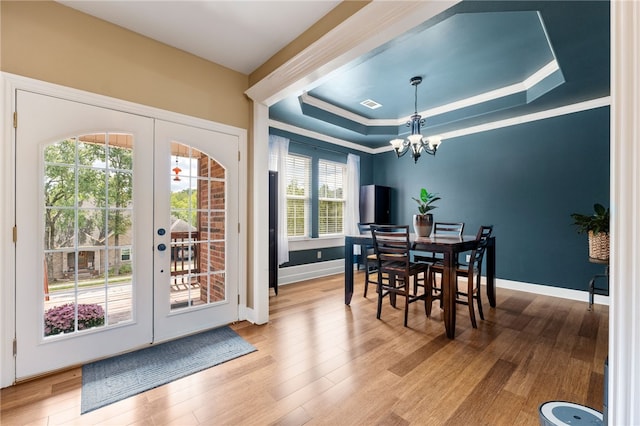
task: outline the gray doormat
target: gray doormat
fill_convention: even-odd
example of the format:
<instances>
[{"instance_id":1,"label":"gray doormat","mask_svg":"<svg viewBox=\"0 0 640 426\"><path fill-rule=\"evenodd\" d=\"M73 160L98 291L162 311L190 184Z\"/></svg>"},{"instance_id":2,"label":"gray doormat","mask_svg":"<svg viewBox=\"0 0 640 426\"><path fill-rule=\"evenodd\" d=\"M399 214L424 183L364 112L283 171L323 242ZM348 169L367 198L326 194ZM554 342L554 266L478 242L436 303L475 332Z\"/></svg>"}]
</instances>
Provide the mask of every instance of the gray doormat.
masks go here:
<instances>
[{"instance_id":1,"label":"gray doormat","mask_svg":"<svg viewBox=\"0 0 640 426\"><path fill-rule=\"evenodd\" d=\"M222 327L136 351L84 365L82 369L82 388L81 413L83 414L175 380L255 351L255 347L248 343L229 327Z\"/></svg>"}]
</instances>

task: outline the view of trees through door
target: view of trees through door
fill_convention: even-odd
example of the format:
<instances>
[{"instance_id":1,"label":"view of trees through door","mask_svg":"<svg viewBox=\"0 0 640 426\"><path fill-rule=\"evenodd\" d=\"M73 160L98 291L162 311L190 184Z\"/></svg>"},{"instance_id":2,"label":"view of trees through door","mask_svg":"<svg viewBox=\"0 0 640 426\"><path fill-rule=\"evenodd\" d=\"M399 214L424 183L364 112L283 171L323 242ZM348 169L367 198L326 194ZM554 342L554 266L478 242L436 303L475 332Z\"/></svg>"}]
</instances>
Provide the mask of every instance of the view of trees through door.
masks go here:
<instances>
[{"instance_id":1,"label":"view of trees through door","mask_svg":"<svg viewBox=\"0 0 640 426\"><path fill-rule=\"evenodd\" d=\"M132 136L126 134L102 133L69 138L49 145L44 149L44 244L45 271L44 293L45 299L44 336L80 331L91 327L112 325L132 319L132 200L133 177L132 162Z\"/></svg>"}]
</instances>

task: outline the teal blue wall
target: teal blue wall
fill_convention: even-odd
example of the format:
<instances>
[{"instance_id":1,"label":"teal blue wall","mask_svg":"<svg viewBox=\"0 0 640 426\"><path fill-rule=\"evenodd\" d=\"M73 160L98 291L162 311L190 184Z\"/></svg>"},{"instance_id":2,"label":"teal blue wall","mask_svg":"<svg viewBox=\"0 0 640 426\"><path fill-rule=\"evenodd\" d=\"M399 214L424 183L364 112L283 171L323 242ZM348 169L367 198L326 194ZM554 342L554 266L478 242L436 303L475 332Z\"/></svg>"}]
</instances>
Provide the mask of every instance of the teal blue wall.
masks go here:
<instances>
[{"instance_id":1,"label":"teal blue wall","mask_svg":"<svg viewBox=\"0 0 640 426\"><path fill-rule=\"evenodd\" d=\"M496 272L498 278L582 290L587 290L591 275L603 272L602 266L588 263L587 236L577 234L570 217L572 212L591 213L595 201L609 207L609 107L591 110L446 140L442 144L436 156L423 155L415 165L409 156L398 159L393 152L376 155L373 161L374 170L373 183L392 187L392 221L409 225L418 206L410 197L418 195L421 186L438 193L442 198L434 212L434 220L465 222L465 233L475 234L481 224L493 224L496 238Z\"/></svg>"},{"instance_id":2,"label":"teal blue wall","mask_svg":"<svg viewBox=\"0 0 640 426\"><path fill-rule=\"evenodd\" d=\"M398 159L391 151L374 156L313 139L273 129L272 133L284 136L303 144L291 143L290 152L345 162L349 151L361 157L361 184L377 184L392 187L392 222L410 224L418 205L410 198L418 195L421 186L438 193L442 198L433 212L435 220L465 222L465 233L475 234L481 224L493 224L496 241L496 270L498 278L586 291L590 277L603 271L603 266L588 263L587 236L577 234L570 217L573 212L590 213L595 202L609 206L609 107L591 110L446 140L435 157L423 155L415 165L409 156ZM317 260L317 249L292 252L290 261L284 267L342 258L345 253L342 247L323 249L322 260Z\"/></svg>"}]
</instances>

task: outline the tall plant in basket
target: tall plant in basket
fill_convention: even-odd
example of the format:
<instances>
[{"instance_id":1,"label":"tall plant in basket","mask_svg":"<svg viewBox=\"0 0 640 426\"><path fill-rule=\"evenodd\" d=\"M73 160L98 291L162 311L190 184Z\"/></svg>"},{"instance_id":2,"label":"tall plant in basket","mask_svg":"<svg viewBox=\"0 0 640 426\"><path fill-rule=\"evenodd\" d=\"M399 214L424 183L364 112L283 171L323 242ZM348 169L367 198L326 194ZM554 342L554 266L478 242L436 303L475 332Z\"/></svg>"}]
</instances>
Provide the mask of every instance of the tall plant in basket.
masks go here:
<instances>
[{"instance_id":1,"label":"tall plant in basket","mask_svg":"<svg viewBox=\"0 0 640 426\"><path fill-rule=\"evenodd\" d=\"M589 257L596 260L605 261L609 261L610 235L609 237L610 214L609 208L605 208L602 204L596 203L594 206L594 212L591 216L578 213L571 214L572 217L579 233L587 233L589 242Z\"/></svg>"}]
</instances>

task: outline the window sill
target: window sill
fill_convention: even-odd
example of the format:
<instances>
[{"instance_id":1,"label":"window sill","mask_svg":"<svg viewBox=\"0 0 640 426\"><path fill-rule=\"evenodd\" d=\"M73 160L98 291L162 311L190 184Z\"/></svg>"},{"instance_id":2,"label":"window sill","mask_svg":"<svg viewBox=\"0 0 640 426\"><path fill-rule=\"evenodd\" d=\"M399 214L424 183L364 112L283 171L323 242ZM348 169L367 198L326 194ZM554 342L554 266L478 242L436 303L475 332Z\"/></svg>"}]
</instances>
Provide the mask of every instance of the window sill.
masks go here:
<instances>
[{"instance_id":1,"label":"window sill","mask_svg":"<svg viewBox=\"0 0 640 426\"><path fill-rule=\"evenodd\" d=\"M340 236L335 236L314 238L298 239L289 241L289 251L297 251L317 249L323 248L336 247L344 246L344 235Z\"/></svg>"}]
</instances>

